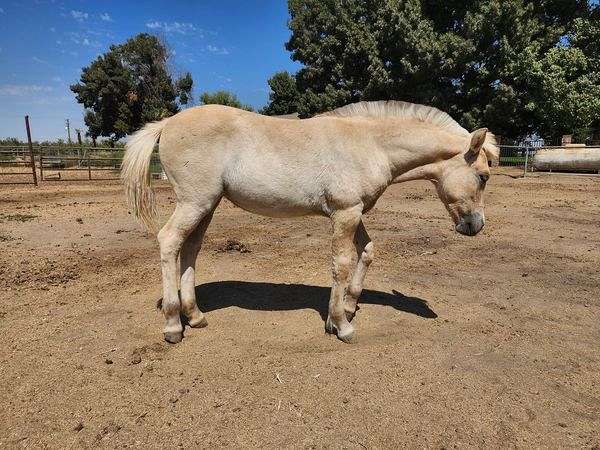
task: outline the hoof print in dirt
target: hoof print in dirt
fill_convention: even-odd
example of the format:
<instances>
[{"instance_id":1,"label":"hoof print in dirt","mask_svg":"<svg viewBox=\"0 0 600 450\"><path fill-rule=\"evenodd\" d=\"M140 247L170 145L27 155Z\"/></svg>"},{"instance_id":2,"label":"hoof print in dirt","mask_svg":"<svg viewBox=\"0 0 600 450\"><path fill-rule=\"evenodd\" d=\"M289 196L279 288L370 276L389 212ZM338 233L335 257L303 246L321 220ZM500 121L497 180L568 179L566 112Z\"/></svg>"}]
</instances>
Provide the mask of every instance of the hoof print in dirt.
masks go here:
<instances>
[{"instance_id":1,"label":"hoof print in dirt","mask_svg":"<svg viewBox=\"0 0 600 450\"><path fill-rule=\"evenodd\" d=\"M110 422L100 430L101 431L97 434L96 439L98 441L102 440L105 436L118 433L121 429L121 426L113 422Z\"/></svg>"},{"instance_id":2,"label":"hoof print in dirt","mask_svg":"<svg viewBox=\"0 0 600 450\"><path fill-rule=\"evenodd\" d=\"M130 365L136 365L140 363L141 363L142 359L140 354L138 351L134 351L131 356L129 360Z\"/></svg>"},{"instance_id":3,"label":"hoof print in dirt","mask_svg":"<svg viewBox=\"0 0 600 450\"><path fill-rule=\"evenodd\" d=\"M225 253L225 252L229 253L233 252L246 253L251 253L251 250L244 244L234 239L228 239L225 244L219 246L216 251L220 253Z\"/></svg>"}]
</instances>

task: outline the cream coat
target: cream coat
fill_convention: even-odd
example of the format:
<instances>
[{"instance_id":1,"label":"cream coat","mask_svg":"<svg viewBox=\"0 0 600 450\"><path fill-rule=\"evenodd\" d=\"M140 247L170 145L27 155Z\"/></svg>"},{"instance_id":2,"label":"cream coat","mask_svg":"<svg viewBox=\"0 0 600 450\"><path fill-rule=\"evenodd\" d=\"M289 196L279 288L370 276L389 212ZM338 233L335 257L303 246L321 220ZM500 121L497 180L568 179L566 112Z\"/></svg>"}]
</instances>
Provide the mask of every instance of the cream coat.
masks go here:
<instances>
[{"instance_id":1,"label":"cream coat","mask_svg":"<svg viewBox=\"0 0 600 450\"><path fill-rule=\"evenodd\" d=\"M213 105L191 108L160 122L149 124L130 138L123 162L122 176L133 213L151 230L155 229L155 211L148 170L154 145L160 137L159 153L162 164L177 197L177 206L172 216L158 234L161 251L164 293L162 307L166 320L165 339L170 342L180 342L183 330L180 320L180 311L186 314L192 327L206 326L206 319L196 304L194 266L204 233L221 198L225 197L238 206L250 212L275 217L321 215L331 217L333 228L333 283L326 329L346 342L356 341L355 329L351 323L367 269L373 258L373 245L361 221L362 214L368 211L391 183L427 178L435 183L439 196L446 206L460 233L474 236L484 225L482 192L489 174L487 158L498 155L492 135L483 129L470 134L446 114L434 108L402 102L361 102L310 119L294 120L265 116L228 107ZM177 279L177 257L181 264L181 280ZM181 298L177 295L179 280L181 287Z\"/></svg>"}]
</instances>

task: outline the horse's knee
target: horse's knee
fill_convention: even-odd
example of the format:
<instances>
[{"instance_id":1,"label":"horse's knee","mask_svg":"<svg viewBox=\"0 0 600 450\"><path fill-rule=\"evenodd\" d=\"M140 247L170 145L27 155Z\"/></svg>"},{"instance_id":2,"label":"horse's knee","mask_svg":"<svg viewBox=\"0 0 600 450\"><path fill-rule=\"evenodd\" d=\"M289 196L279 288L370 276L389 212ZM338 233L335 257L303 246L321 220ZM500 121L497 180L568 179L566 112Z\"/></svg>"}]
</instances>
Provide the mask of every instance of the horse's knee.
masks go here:
<instances>
[{"instance_id":1,"label":"horse's knee","mask_svg":"<svg viewBox=\"0 0 600 450\"><path fill-rule=\"evenodd\" d=\"M351 256L345 255L339 255L334 257L333 266L333 274L336 280L344 280L348 278L350 274L352 262Z\"/></svg>"}]
</instances>

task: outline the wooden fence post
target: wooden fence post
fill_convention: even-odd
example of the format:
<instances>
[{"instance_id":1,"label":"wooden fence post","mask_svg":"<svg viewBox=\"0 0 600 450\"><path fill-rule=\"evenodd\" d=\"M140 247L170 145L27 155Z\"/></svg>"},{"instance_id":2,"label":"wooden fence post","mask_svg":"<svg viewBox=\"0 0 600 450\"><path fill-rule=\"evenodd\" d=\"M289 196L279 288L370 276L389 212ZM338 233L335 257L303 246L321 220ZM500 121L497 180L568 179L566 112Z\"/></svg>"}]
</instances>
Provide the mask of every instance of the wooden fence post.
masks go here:
<instances>
[{"instance_id":1,"label":"wooden fence post","mask_svg":"<svg viewBox=\"0 0 600 450\"><path fill-rule=\"evenodd\" d=\"M25 117L25 121L27 134L29 151L30 155L31 166L34 184L36 186L38 186L37 176L35 162L35 158L33 152L33 148L29 121L29 117L27 114Z\"/></svg>"},{"instance_id":2,"label":"wooden fence post","mask_svg":"<svg viewBox=\"0 0 600 450\"><path fill-rule=\"evenodd\" d=\"M81 131L78 129L76 130L77 134L78 143L82 157L86 157L86 153L84 150L81 135ZM88 173L88 179L92 181L91 170L91 165L89 148L87 153Z\"/></svg>"}]
</instances>

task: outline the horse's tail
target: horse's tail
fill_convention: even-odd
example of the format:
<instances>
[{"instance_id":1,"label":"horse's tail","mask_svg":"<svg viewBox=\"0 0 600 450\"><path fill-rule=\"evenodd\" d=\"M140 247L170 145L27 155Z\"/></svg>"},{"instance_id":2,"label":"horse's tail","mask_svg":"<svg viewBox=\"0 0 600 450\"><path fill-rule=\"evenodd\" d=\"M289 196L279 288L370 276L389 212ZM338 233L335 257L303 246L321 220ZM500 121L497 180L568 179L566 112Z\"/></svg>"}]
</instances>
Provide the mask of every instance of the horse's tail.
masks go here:
<instances>
[{"instance_id":1,"label":"horse's tail","mask_svg":"<svg viewBox=\"0 0 600 450\"><path fill-rule=\"evenodd\" d=\"M128 140L126 144L126 150L121 167L121 178L125 188L128 205L137 219L146 227L148 231L153 233L157 231L156 219L157 213L155 204L154 193L151 187L150 164L154 148L168 119L164 119L160 121L146 124L143 128L134 133Z\"/></svg>"}]
</instances>

